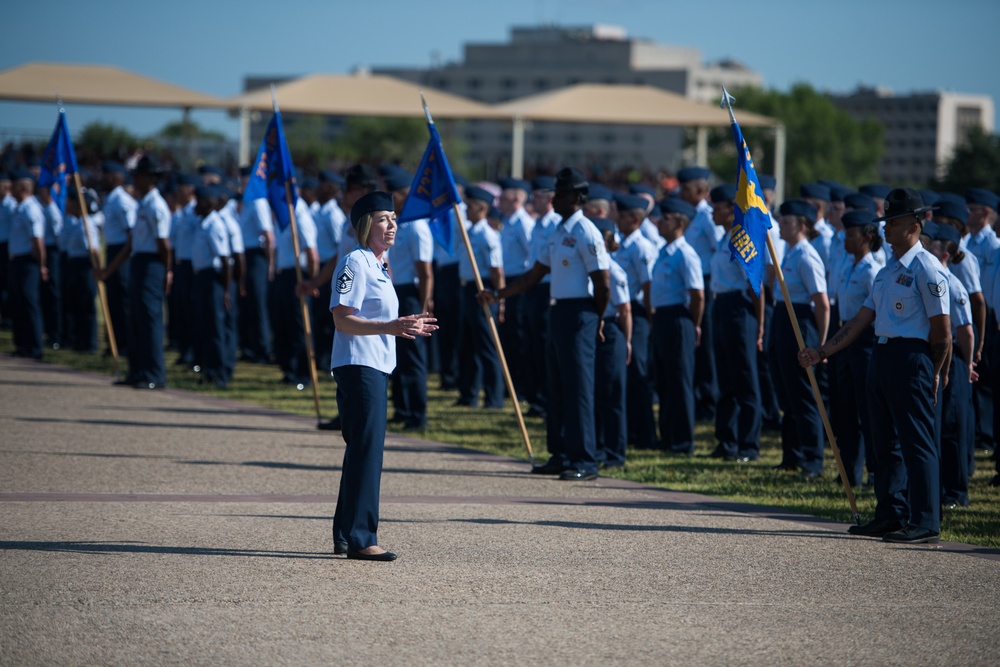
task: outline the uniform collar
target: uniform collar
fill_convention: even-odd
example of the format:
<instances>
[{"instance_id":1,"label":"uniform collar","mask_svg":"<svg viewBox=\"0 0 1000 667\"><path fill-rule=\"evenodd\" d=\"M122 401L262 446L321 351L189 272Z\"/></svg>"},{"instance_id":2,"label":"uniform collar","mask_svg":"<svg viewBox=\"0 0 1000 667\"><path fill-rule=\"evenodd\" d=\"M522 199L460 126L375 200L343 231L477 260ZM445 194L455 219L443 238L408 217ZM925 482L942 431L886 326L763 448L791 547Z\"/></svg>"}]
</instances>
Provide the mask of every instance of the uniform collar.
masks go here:
<instances>
[{"instance_id":1,"label":"uniform collar","mask_svg":"<svg viewBox=\"0 0 1000 667\"><path fill-rule=\"evenodd\" d=\"M700 212L702 212L710 214L713 210L713 208L707 199L703 199L697 204L696 209Z\"/></svg>"},{"instance_id":2,"label":"uniform collar","mask_svg":"<svg viewBox=\"0 0 1000 667\"><path fill-rule=\"evenodd\" d=\"M907 269L909 269L914 259L924 248L918 240L902 257L899 257L897 261Z\"/></svg>"},{"instance_id":3,"label":"uniform collar","mask_svg":"<svg viewBox=\"0 0 1000 667\"><path fill-rule=\"evenodd\" d=\"M567 233L571 232L573 227L575 227L578 222L585 217L582 209L579 209L568 218L563 220L560 224L566 229Z\"/></svg>"},{"instance_id":4,"label":"uniform collar","mask_svg":"<svg viewBox=\"0 0 1000 667\"><path fill-rule=\"evenodd\" d=\"M662 251L666 256L671 256L681 249L687 244L683 234L673 241L663 246Z\"/></svg>"}]
</instances>

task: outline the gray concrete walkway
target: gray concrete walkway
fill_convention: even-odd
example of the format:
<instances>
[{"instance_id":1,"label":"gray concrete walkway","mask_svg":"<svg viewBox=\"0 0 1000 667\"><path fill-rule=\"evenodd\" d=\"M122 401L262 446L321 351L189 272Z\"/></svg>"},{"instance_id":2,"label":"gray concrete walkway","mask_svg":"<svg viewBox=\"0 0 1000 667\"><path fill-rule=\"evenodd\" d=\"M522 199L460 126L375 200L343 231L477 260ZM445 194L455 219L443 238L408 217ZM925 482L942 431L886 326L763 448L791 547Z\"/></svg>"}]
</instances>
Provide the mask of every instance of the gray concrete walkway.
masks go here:
<instances>
[{"instance_id":1,"label":"gray concrete walkway","mask_svg":"<svg viewBox=\"0 0 1000 667\"><path fill-rule=\"evenodd\" d=\"M358 562L332 556L331 524L344 446L339 434L316 432L313 420L177 391L145 392L112 387L107 379L45 365L0 359L0 665L466 665L471 664L1000 665L1000 561L996 552L959 545L903 547L847 536L842 525L612 480L572 484L528 475L527 464L410 438L387 438L380 543L401 555L391 564Z\"/></svg>"}]
</instances>

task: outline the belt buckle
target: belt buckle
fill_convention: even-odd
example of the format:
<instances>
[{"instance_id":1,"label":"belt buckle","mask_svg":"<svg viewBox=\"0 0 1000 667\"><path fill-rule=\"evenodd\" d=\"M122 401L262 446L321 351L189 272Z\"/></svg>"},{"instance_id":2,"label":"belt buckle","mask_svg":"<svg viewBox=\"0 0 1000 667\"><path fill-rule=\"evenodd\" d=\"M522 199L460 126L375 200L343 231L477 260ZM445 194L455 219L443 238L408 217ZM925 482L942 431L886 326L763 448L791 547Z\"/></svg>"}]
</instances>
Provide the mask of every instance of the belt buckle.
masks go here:
<instances>
[{"instance_id":1,"label":"belt buckle","mask_svg":"<svg viewBox=\"0 0 1000 667\"><path fill-rule=\"evenodd\" d=\"M878 337L878 344L886 344L889 339L887 336L882 336Z\"/></svg>"}]
</instances>

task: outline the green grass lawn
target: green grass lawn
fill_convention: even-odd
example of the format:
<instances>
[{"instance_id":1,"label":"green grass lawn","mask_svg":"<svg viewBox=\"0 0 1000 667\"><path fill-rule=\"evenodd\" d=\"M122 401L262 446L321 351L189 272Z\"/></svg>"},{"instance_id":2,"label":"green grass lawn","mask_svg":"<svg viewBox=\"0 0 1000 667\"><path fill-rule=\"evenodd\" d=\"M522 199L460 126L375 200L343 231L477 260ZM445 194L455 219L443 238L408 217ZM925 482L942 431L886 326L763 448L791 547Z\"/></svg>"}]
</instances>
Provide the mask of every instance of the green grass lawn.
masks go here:
<instances>
[{"instance_id":1,"label":"green grass lawn","mask_svg":"<svg viewBox=\"0 0 1000 667\"><path fill-rule=\"evenodd\" d=\"M807 482L793 474L771 470L781 460L780 441L775 435L763 436L760 462L746 464L728 463L705 457L715 446L711 424L697 425L697 456L684 458L669 457L653 452L630 450L625 470L610 475L674 490L694 492L731 500L771 506L845 522L851 521L851 510L838 480L836 463L828 449L825 475L819 480ZM437 376L430 377L428 428L422 438L525 460L527 456L512 407L502 411L454 407L455 393L437 390ZM168 386L255 404L300 415L315 416L312 390L299 391L279 382L280 373L276 367L239 363L231 388L224 390L199 386L197 374L173 364L177 355L167 352ZM941 538L1000 549L1000 489L988 485L994 473L993 462L979 453L976 471L970 483L971 507L943 511ZM113 363L96 355L48 350L44 360L72 368L113 374ZM537 462L547 460L544 423L540 419L524 417ZM324 419L336 415L335 384L328 373L320 373L320 401ZM857 491L857 503L863 518L870 518L875 506L872 492ZM10 332L0 332L0 354L12 351ZM122 360L123 373L127 362Z\"/></svg>"}]
</instances>

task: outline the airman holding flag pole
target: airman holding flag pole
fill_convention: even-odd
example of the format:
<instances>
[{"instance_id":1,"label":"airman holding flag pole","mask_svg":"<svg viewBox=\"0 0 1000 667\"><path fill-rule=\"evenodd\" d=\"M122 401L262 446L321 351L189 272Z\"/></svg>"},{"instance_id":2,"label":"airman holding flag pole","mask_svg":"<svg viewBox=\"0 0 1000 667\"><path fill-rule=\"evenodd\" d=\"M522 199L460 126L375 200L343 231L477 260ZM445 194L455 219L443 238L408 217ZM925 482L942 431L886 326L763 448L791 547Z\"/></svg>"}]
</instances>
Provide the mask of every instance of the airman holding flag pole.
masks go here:
<instances>
[{"instance_id":1,"label":"airman holding flag pole","mask_svg":"<svg viewBox=\"0 0 1000 667\"><path fill-rule=\"evenodd\" d=\"M266 198L272 207L278 227L283 230L291 227L294 256L294 266L297 285L303 283L300 259L301 255L298 226L296 218L296 204L298 199L295 188L294 169L284 134L280 115L272 84L272 96L274 115L266 131L243 196L244 202L248 204L259 198ZM308 307L304 293L298 294L311 383L317 420L321 420L321 414L318 390L317 375ZM294 358L290 363L295 364Z\"/></svg>"},{"instance_id":2,"label":"airman holding flag pole","mask_svg":"<svg viewBox=\"0 0 1000 667\"><path fill-rule=\"evenodd\" d=\"M88 209L84 199L84 190L82 186L73 146L65 117L65 112L60 103L59 116L53 135L43 154L39 183L46 186L52 186L53 197L64 211L67 191L66 176L72 174L84 224L83 229L89 231ZM119 371L119 355L105 287L103 280L97 280L97 286L108 337L108 342L114 360L115 376ZM94 271L99 271L101 267L100 255L88 231L84 235Z\"/></svg>"},{"instance_id":3,"label":"airman holding flag pole","mask_svg":"<svg viewBox=\"0 0 1000 667\"><path fill-rule=\"evenodd\" d=\"M770 217L749 151L732 109L733 98L723 87L723 95L720 106L728 109L737 150L738 168L738 190L735 202L734 218L729 245L733 258L740 262L746 271L751 286L759 297L761 291L765 263L759 249L766 243L778 278L800 350L806 348L795 317L775 249L769 233ZM853 520L860 525L860 518L852 488L848 482L844 467L812 368L808 367L807 373L820 414L840 472L840 478L851 507Z\"/></svg>"},{"instance_id":4,"label":"airman holding flag pole","mask_svg":"<svg viewBox=\"0 0 1000 667\"><path fill-rule=\"evenodd\" d=\"M458 220L462 220L463 216L458 205L461 200L438 134L426 102L421 93L422 102L431 136L428 145L415 176L407 199L399 216L399 223L425 218L430 219L431 233L443 247L450 247L451 228L448 217L440 214L452 207ZM511 397L522 436L530 461L534 464L533 452L513 383L501 344L496 324L491 315L489 305L484 303L483 307L493 341L496 347L508 392ZM467 254L472 265L478 294L483 292L483 283L464 223L459 226Z\"/></svg>"}]
</instances>

